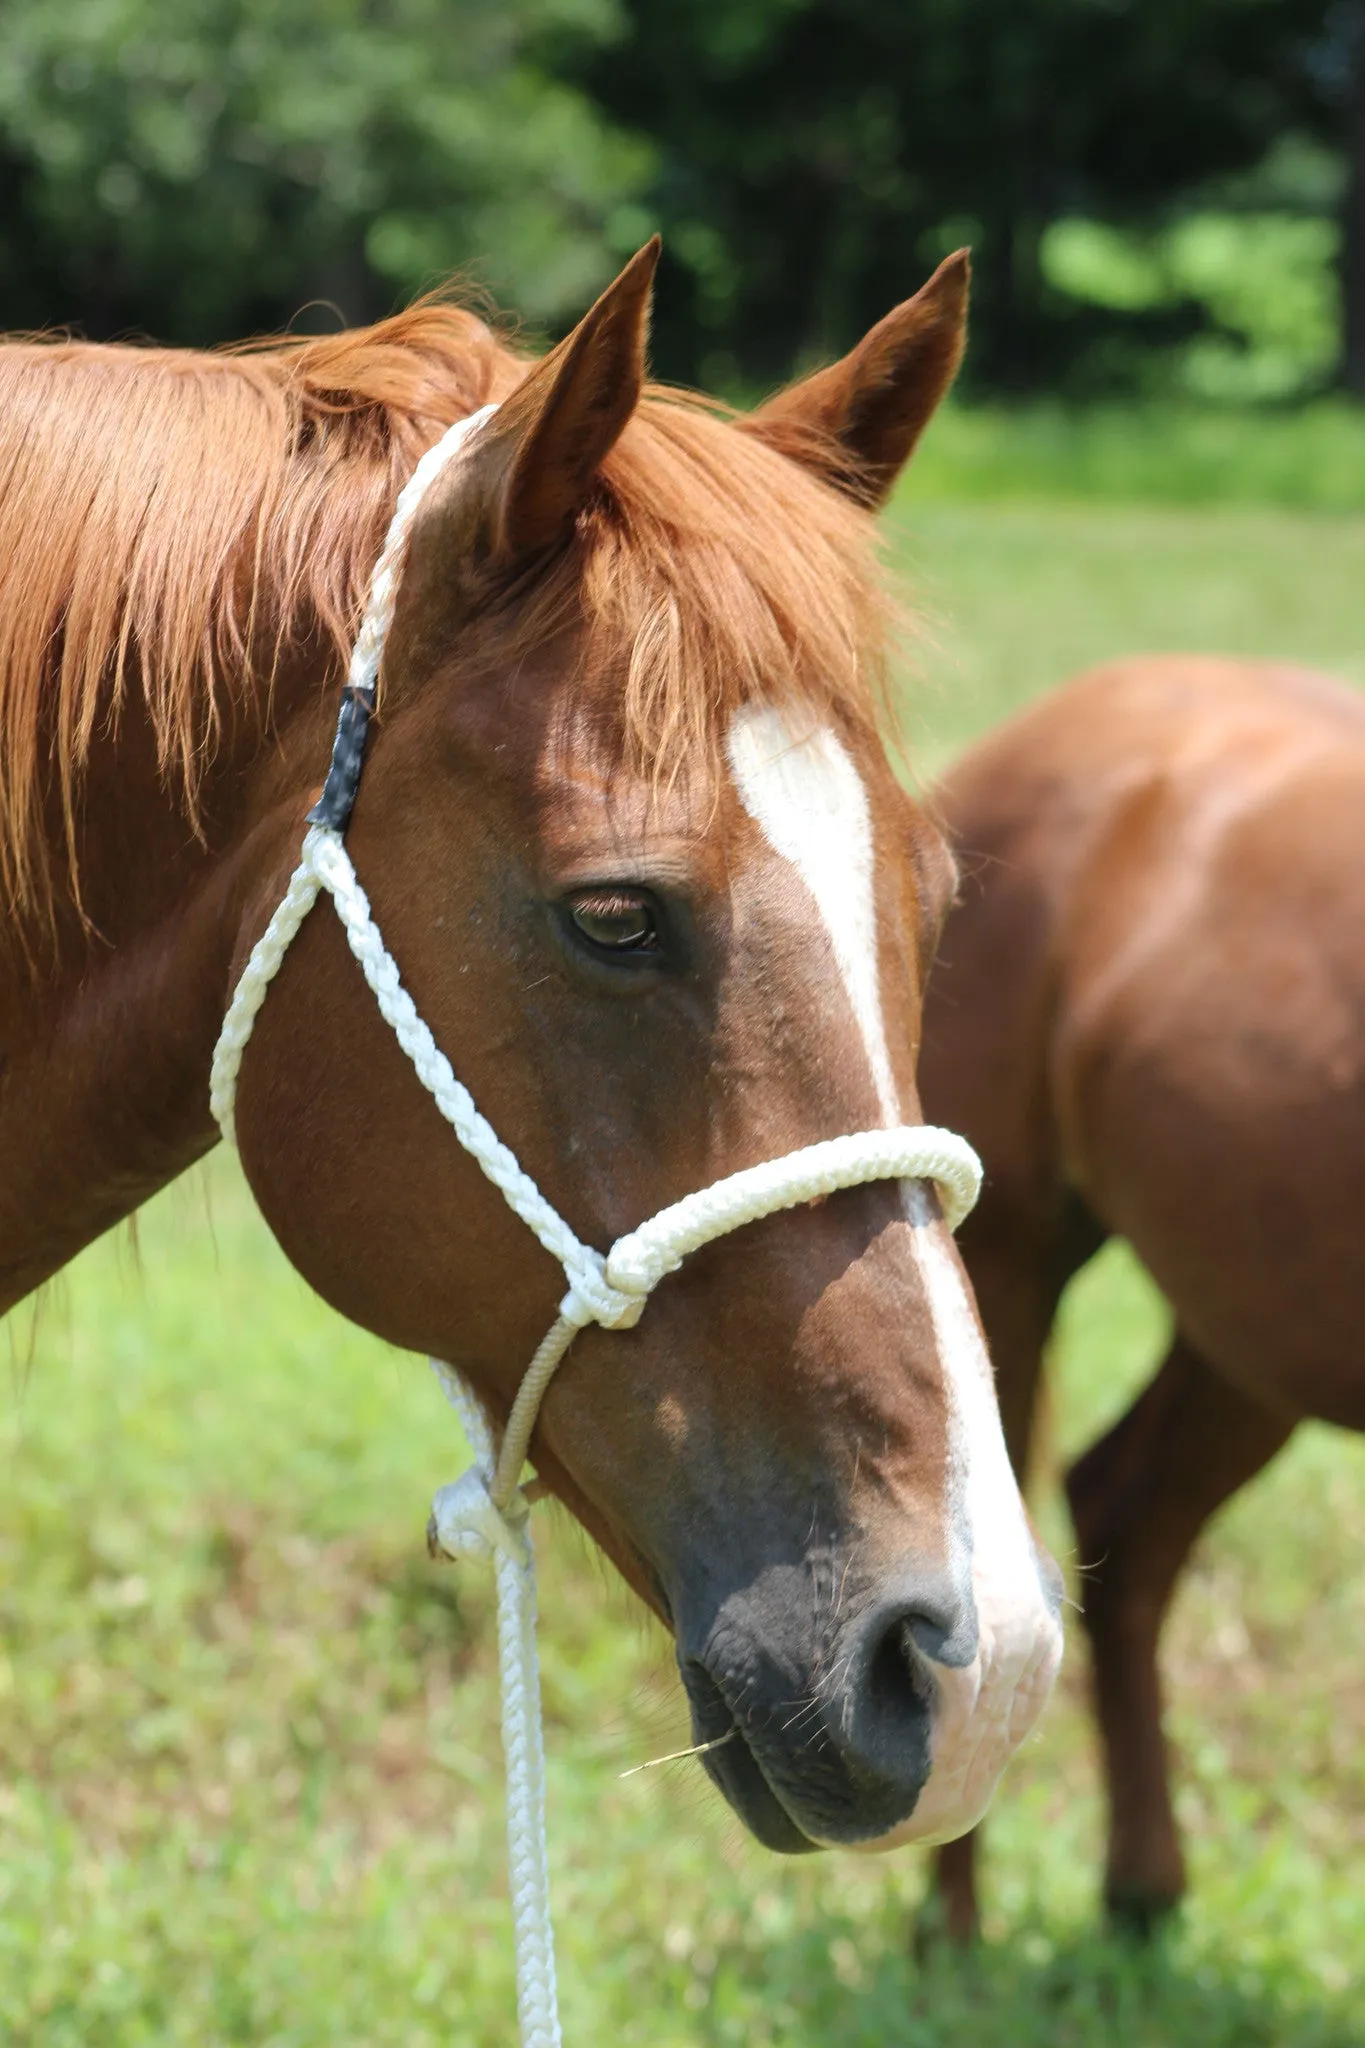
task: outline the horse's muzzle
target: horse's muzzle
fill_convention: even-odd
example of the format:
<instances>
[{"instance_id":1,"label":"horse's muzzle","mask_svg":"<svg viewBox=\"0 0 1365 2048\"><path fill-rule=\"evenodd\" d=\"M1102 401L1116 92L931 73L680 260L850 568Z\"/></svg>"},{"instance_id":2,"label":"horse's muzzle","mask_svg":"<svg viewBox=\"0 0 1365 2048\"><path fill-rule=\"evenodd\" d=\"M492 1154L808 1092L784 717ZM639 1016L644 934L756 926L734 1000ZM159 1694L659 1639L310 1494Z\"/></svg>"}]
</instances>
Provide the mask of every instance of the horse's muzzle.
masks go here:
<instances>
[{"instance_id":1,"label":"horse's muzzle","mask_svg":"<svg viewBox=\"0 0 1365 2048\"><path fill-rule=\"evenodd\" d=\"M725 1599L697 1651L680 1641L679 1660L706 1768L751 1832L769 1848L792 1853L827 1845L873 1843L902 1829L911 1818L932 1769L935 1709L942 1680L970 1669L978 1655L977 1624L971 1597L944 1578L905 1577L864 1600L858 1610L813 1615L808 1579L796 1568L773 1567L750 1587Z\"/></svg>"}]
</instances>

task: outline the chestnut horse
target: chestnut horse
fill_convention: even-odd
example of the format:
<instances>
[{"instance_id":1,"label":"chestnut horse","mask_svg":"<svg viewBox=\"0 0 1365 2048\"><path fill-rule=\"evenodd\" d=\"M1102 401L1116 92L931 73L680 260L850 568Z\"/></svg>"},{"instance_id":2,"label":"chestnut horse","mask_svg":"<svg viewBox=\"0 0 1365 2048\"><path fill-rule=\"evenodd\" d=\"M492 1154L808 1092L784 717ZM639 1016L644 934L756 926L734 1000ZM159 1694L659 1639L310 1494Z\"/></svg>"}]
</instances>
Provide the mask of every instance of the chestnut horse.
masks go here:
<instances>
[{"instance_id":1,"label":"chestnut horse","mask_svg":"<svg viewBox=\"0 0 1365 2048\"><path fill-rule=\"evenodd\" d=\"M0 616L0 870L9 936L0 958L0 1308L10 1305L210 1147L209 1062L230 991L286 884L328 763L340 675L393 499L426 445L488 402L499 409L423 502L412 531L349 848L408 989L479 1106L583 1240L601 1244L690 1190L824 1136L913 1120L921 993L953 871L943 841L889 771L875 711L888 608L873 517L957 367L965 315L966 257L955 257L848 355L742 420L642 383L653 244L550 355L529 362L459 309L429 301L368 330L211 355L39 340L0 348L4 593ZM585 1331L549 1391L531 1451L539 1472L672 1630L706 1766L755 1835L775 1848L942 1838L972 1823L1047 1694L1060 1652L1055 1569L1037 1550L1011 1475L969 1288L928 1186L876 1182L756 1224L694 1256L632 1332ZM282 965L245 1056L235 1114L244 1172L286 1255L330 1304L394 1344L456 1360L501 1422L564 1278L451 1135L377 1011L333 916L310 916Z\"/></svg>"},{"instance_id":2,"label":"chestnut horse","mask_svg":"<svg viewBox=\"0 0 1365 2048\"><path fill-rule=\"evenodd\" d=\"M1365 702L1345 687L1303 671L1193 657L1133 658L1089 673L988 736L947 775L941 801L965 874L927 998L920 1082L927 1113L962 1130L982 1154L987 1184L962 1242L992 1351L1015 1470L1026 1466L1042 1353L1064 1283L1112 1232L1128 1239L1171 1305L1176 1335L1153 1383L1067 1476L1111 1811L1105 1896L1115 1917L1143 1928L1182 1896L1186 1878L1168 1790L1156 1655L1160 1626L1183 1562L1208 1517L1271 1458L1303 1416L1365 1428L1365 1257ZM970 1837L941 1856L941 1904L949 1930L965 1936L976 1924Z\"/></svg>"}]
</instances>

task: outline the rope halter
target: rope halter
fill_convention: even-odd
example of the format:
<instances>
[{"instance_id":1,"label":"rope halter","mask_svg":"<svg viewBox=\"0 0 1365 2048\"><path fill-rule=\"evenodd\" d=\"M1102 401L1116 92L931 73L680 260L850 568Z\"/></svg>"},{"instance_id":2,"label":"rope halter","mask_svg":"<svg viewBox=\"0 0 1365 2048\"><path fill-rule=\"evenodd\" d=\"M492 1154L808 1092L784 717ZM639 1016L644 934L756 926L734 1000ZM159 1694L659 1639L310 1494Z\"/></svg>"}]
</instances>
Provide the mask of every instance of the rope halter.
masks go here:
<instances>
[{"instance_id":1,"label":"rope halter","mask_svg":"<svg viewBox=\"0 0 1365 2048\"><path fill-rule=\"evenodd\" d=\"M503 1735L507 1774L509 1873L516 1947L518 2007L522 2048L560 2048L544 1816L544 1763L536 1648L534 1571L522 1472L544 1392L579 1331L593 1322L613 1331L635 1326L653 1289L692 1252L749 1222L850 1187L887 1179L932 1180L951 1229L971 1210L980 1187L981 1163L962 1137L931 1127L901 1127L841 1135L737 1172L661 1210L602 1254L579 1240L475 1106L403 985L344 845L411 520L426 491L496 408L490 406L453 426L422 458L400 496L372 580L371 593L352 655L327 782L309 818L301 859L237 983L213 1056L210 1105L226 1141L235 1142L235 1099L242 1059L270 984L321 891L330 896L354 955L386 1021L457 1139L564 1272L568 1289L524 1376L499 1445L475 1391L452 1365L430 1361L474 1452L474 1466L435 1496L427 1540L433 1556L491 1556L496 1576Z\"/></svg>"}]
</instances>

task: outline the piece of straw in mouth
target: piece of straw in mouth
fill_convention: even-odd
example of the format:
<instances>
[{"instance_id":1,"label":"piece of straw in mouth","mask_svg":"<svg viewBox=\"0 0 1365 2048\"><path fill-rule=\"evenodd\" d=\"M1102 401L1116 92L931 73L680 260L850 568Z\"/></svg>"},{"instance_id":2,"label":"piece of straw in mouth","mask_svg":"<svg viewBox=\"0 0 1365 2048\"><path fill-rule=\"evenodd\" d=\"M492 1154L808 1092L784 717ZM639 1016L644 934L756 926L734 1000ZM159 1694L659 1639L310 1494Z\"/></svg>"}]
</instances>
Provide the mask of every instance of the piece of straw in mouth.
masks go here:
<instances>
[{"instance_id":1,"label":"piece of straw in mouth","mask_svg":"<svg viewBox=\"0 0 1365 2048\"><path fill-rule=\"evenodd\" d=\"M620 1773L618 1779L623 1780L649 1769L671 1762L701 1755L718 1748L730 1740L737 1732L733 1726L723 1734L700 1744L645 1761Z\"/></svg>"}]
</instances>

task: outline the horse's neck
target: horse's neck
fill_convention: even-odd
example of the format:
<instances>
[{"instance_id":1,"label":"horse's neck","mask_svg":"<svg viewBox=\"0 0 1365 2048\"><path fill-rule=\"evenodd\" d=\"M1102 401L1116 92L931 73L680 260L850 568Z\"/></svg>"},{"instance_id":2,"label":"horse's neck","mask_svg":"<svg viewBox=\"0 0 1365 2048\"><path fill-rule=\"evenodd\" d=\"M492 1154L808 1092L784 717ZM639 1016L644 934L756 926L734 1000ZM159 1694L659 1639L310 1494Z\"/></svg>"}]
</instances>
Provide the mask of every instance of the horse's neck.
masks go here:
<instances>
[{"instance_id":1,"label":"horse's neck","mask_svg":"<svg viewBox=\"0 0 1365 2048\"><path fill-rule=\"evenodd\" d=\"M153 746L131 703L117 738L100 741L92 753L81 806L78 869L84 922L69 899L58 906L57 939L50 949L36 926L30 945L12 941L0 956L0 1314L208 1150L218 1135L209 1110L208 1073L244 917L286 876L297 853L308 795L323 779L332 711L316 662L276 681L271 727L224 746L203 786L200 838L158 773ZM54 845L51 864L60 889L66 849Z\"/></svg>"}]
</instances>

